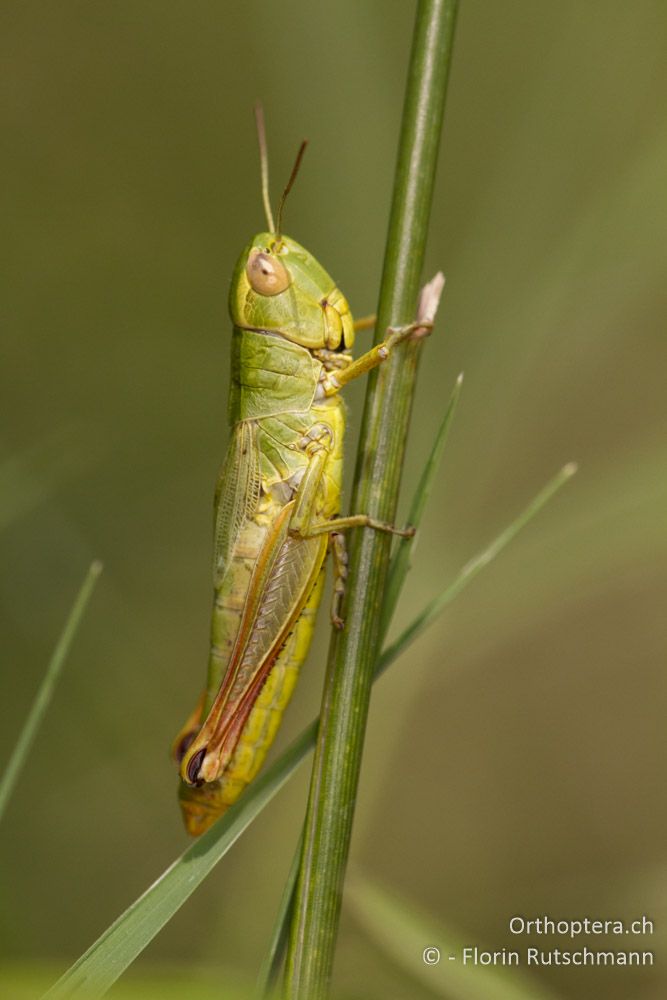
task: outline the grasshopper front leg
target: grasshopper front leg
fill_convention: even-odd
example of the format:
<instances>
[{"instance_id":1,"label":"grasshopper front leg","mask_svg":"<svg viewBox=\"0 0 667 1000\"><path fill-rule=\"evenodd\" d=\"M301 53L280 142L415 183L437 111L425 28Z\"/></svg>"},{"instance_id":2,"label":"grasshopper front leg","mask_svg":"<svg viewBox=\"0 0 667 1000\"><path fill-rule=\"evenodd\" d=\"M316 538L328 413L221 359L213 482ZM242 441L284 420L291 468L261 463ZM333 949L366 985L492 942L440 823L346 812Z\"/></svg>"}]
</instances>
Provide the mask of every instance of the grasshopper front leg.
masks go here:
<instances>
[{"instance_id":1,"label":"grasshopper front leg","mask_svg":"<svg viewBox=\"0 0 667 1000\"><path fill-rule=\"evenodd\" d=\"M369 350L343 370L329 373L323 378L322 389L324 396L332 396L344 385L378 366L389 357L393 348L405 340L421 338L431 333L445 282L444 276L439 272L421 289L415 321L405 326L387 329L387 335L383 341ZM374 325L375 316L368 316L359 321L359 329Z\"/></svg>"},{"instance_id":2,"label":"grasshopper front leg","mask_svg":"<svg viewBox=\"0 0 667 1000\"><path fill-rule=\"evenodd\" d=\"M397 345L422 331L429 333L433 326L433 322L428 320L414 322L406 326L387 329L387 335L383 341L366 352L342 370L326 374L322 382L322 388L325 396L330 396L336 393L346 384L370 371L389 358L392 351Z\"/></svg>"}]
</instances>

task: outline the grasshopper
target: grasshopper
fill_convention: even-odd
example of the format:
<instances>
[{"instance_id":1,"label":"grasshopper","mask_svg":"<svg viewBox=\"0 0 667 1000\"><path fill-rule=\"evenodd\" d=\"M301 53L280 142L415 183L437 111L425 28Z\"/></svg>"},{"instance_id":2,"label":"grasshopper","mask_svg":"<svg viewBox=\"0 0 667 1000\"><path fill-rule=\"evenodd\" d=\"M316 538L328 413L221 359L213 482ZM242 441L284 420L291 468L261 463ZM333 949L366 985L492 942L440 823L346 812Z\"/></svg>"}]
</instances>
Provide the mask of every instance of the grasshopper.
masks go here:
<instances>
[{"instance_id":1,"label":"grasshopper","mask_svg":"<svg viewBox=\"0 0 667 1000\"><path fill-rule=\"evenodd\" d=\"M385 340L353 361L351 354L356 328L371 325L367 319L355 324L345 297L313 255L281 231L282 212L306 146L302 143L274 224L268 191L268 161L262 113L257 110L263 198L268 230L255 235L240 254L232 279L228 305L233 326L229 421L232 435L216 487L214 515L214 595L206 691L174 742L173 753L180 769L180 802L187 832L199 836L234 802L257 773L274 738L309 647L322 594L325 562L329 550L334 559L333 625L343 627L340 611L346 573L345 529L362 526L403 535L413 534L358 513L340 518L345 410L339 390L383 362L397 344L430 323L389 330Z\"/></svg>"}]
</instances>

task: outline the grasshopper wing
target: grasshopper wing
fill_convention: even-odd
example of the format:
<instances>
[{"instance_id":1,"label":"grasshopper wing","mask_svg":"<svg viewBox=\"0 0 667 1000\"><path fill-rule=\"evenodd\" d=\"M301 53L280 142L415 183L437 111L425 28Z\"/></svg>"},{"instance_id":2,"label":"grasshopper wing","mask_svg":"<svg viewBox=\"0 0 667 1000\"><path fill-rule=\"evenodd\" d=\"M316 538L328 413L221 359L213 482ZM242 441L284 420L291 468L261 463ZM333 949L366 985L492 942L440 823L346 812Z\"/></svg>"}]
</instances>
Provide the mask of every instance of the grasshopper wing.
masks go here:
<instances>
[{"instance_id":1,"label":"grasshopper wing","mask_svg":"<svg viewBox=\"0 0 667 1000\"><path fill-rule=\"evenodd\" d=\"M276 660L300 617L319 576L329 543L324 535L306 538L290 535L287 529L294 505L293 501L285 506L272 525L255 565L233 650L218 692L205 721L182 762L182 775L187 782L212 781L221 775L229 761L258 696Z\"/></svg>"},{"instance_id":2,"label":"grasshopper wing","mask_svg":"<svg viewBox=\"0 0 667 1000\"><path fill-rule=\"evenodd\" d=\"M260 494L260 480L259 457L255 437L255 424L251 421L241 421L234 425L227 452L217 480L214 504L214 562L213 566L214 586L219 587L231 560L241 528L255 514Z\"/></svg>"}]
</instances>

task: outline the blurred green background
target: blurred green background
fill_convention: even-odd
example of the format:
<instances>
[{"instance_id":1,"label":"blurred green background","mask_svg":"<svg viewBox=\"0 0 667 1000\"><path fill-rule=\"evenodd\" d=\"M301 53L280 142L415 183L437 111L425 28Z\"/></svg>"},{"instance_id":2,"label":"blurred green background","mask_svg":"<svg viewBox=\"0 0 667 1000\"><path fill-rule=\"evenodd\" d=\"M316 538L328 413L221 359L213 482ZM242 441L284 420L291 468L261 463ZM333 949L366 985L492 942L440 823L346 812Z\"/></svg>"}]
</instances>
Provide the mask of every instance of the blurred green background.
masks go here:
<instances>
[{"instance_id":1,"label":"blurred green background","mask_svg":"<svg viewBox=\"0 0 667 1000\"><path fill-rule=\"evenodd\" d=\"M211 491L225 445L229 338L226 299L232 265L249 235L263 227L252 102L265 100L275 199L303 135L311 145L287 209L285 229L320 257L360 315L375 308L414 5L380 0L299 3L15 2L3 3L1 18L4 243L0 445L1 759L6 759L88 562L99 556L106 568L0 835L2 952L15 997L23 974L47 982L70 963L185 847L168 748L203 683L208 642ZM517 947L506 926L512 914L633 918L647 913L663 931L666 914L665 699L667 260L666 6L658 0L463 2L458 27L426 271L445 270L447 285L437 331L425 350L404 483L409 494L458 371L465 370L463 397L396 626L406 622L568 459L580 462L579 475L380 683L374 695L352 850L351 866L452 927L469 945ZM305 766L150 947L130 975L183 977L193 997L201 969L215 982L251 980L264 951L303 813L308 770ZM408 978L345 910L336 969L337 996L390 1000L434 995ZM534 975L563 998L657 1000L667 988L659 969L543 969ZM277 743L281 748L317 711L328 632L325 619ZM363 395L349 392L352 454ZM632 945L657 949L658 936Z\"/></svg>"}]
</instances>

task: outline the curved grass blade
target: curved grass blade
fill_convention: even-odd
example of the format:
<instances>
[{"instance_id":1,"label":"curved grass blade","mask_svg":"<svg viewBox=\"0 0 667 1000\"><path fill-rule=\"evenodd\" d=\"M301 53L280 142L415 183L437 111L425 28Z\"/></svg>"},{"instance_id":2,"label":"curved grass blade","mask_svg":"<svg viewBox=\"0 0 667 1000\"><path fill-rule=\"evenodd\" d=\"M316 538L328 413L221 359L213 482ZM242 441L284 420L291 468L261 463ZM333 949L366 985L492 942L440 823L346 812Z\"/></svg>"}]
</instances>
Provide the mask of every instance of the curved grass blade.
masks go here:
<instances>
[{"instance_id":1,"label":"curved grass blade","mask_svg":"<svg viewBox=\"0 0 667 1000\"><path fill-rule=\"evenodd\" d=\"M238 838L292 775L305 757L314 748L319 719L315 719L288 748L245 792L243 798L166 870L160 878L119 917L45 995L44 1000L63 1000L70 997L98 998L103 996L187 899ZM469 562L452 582L380 657L375 669L375 678L385 671L409 644L518 533L573 474L576 467L570 464L549 482L521 514L485 549Z\"/></svg>"},{"instance_id":2,"label":"curved grass blade","mask_svg":"<svg viewBox=\"0 0 667 1000\"><path fill-rule=\"evenodd\" d=\"M0 820L1 820L9 800L52 698L55 687L71 645L97 580L102 570L102 564L95 560L90 567L73 605L49 662L44 676L0 781Z\"/></svg>"},{"instance_id":3,"label":"curved grass blade","mask_svg":"<svg viewBox=\"0 0 667 1000\"><path fill-rule=\"evenodd\" d=\"M314 745L318 721L312 721L274 764L252 783L239 803L231 807L227 813L185 851L96 941L44 996L43 1000L58 1000L62 998L81 997L91 1000L102 997L184 903L244 831L284 785Z\"/></svg>"},{"instance_id":4,"label":"curved grass blade","mask_svg":"<svg viewBox=\"0 0 667 1000\"><path fill-rule=\"evenodd\" d=\"M429 603L426 607L388 648L381 655L379 663L391 662L419 635L437 618L446 605L452 601L484 567L488 565L514 538L518 533L544 506L553 496L577 471L577 464L568 462L545 486L534 498L520 515L483 550L465 565L451 584Z\"/></svg>"},{"instance_id":5,"label":"curved grass blade","mask_svg":"<svg viewBox=\"0 0 667 1000\"><path fill-rule=\"evenodd\" d=\"M355 916L370 936L390 958L416 981L422 983L437 996L452 1000L556 1000L556 994L520 968L495 966L477 966L468 969L462 964L463 948L473 946L431 916L420 912L414 905L373 883L354 877L346 890L345 901L350 903ZM429 965L423 958L426 949L440 952L440 960Z\"/></svg>"},{"instance_id":6,"label":"curved grass blade","mask_svg":"<svg viewBox=\"0 0 667 1000\"><path fill-rule=\"evenodd\" d=\"M448 405L437 433L430 453L416 487L408 515L407 523L418 530L428 500L436 473L439 467L460 393L463 380L462 372L457 379L449 399ZM405 578L411 566L411 559L416 541L416 535L409 539L399 540L396 551L391 560L382 611L381 633L385 636L391 622Z\"/></svg>"}]
</instances>

